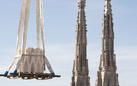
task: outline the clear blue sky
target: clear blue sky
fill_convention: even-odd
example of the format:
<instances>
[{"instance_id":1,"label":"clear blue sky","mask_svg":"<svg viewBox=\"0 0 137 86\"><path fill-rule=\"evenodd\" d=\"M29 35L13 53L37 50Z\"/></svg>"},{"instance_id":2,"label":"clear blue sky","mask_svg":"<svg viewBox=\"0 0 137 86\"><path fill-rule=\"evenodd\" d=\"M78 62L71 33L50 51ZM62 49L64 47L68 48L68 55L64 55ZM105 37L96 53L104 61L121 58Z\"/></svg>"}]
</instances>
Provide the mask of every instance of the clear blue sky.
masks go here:
<instances>
[{"instance_id":1,"label":"clear blue sky","mask_svg":"<svg viewBox=\"0 0 137 86\"><path fill-rule=\"evenodd\" d=\"M77 17L78 9L77 4L77 0L44 0L44 17L45 27L46 49L46 55L50 62L56 74L60 74L63 76L60 78L56 78L52 80L43 81L31 80L25 81L20 79L18 80L11 80L4 78L0 78L0 82L1 86L31 86L29 85L36 86L70 86L72 74L73 61L75 57L75 33ZM117 66L118 70L117 72L119 75L119 80L120 86L137 86L137 66L136 68L137 62L137 9L136 0L111 0L112 5L115 39L115 53L117 57ZM15 54L17 34L19 22L21 8L22 0L0 0L0 57L0 73L4 73L7 68L14 58ZM87 36L88 40L88 48L87 57L89 60L89 70L91 86L95 86L96 74L98 70L99 62L101 51L101 40L102 22L104 6L104 0L87 0L86 7L86 12L87 28L88 32ZM35 0L32 0L31 7L30 17L29 22L27 46L36 46L35 17Z\"/></svg>"}]
</instances>

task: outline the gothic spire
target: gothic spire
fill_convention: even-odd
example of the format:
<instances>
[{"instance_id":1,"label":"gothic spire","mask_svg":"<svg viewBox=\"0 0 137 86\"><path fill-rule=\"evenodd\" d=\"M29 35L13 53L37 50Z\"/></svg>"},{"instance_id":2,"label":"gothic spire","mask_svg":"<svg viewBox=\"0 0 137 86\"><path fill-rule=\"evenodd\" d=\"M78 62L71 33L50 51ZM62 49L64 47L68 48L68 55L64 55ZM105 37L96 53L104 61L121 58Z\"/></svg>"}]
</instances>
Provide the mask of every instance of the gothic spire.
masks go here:
<instances>
[{"instance_id":1,"label":"gothic spire","mask_svg":"<svg viewBox=\"0 0 137 86\"><path fill-rule=\"evenodd\" d=\"M89 72L88 69L88 61L86 55L87 42L86 31L87 33L86 26L85 11L84 9L85 7L86 0L78 0L78 5L79 9L78 14L77 26L76 33L76 45L75 45L76 47L75 52L76 50L75 57L73 68L73 73L71 86L90 86L88 72Z\"/></svg>"},{"instance_id":2,"label":"gothic spire","mask_svg":"<svg viewBox=\"0 0 137 86\"><path fill-rule=\"evenodd\" d=\"M116 55L114 53L114 39L113 24L112 12L111 8L111 4L110 1L112 0L105 0L104 13L103 17L102 32L102 53L100 57L100 61L99 72L98 70L97 75L96 86L119 86L118 79L118 74L116 72L117 69L116 64Z\"/></svg>"},{"instance_id":3,"label":"gothic spire","mask_svg":"<svg viewBox=\"0 0 137 86\"><path fill-rule=\"evenodd\" d=\"M114 38L113 25L112 12L111 7L110 0L105 0L105 5L104 14L103 23L102 28L103 26L102 33L102 54L103 62L102 66L115 66L114 59L115 59L114 52Z\"/></svg>"}]
</instances>

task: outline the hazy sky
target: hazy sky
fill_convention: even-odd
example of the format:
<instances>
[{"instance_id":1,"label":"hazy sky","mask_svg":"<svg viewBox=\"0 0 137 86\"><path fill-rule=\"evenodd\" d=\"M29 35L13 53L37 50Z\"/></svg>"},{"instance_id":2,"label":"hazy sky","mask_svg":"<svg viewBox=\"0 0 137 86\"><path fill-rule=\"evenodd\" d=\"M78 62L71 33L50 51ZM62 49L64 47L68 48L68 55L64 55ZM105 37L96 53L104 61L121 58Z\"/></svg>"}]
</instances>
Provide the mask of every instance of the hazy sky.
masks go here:
<instances>
[{"instance_id":1,"label":"hazy sky","mask_svg":"<svg viewBox=\"0 0 137 86\"><path fill-rule=\"evenodd\" d=\"M75 34L77 17L78 9L77 4L77 0L44 0L44 15L45 29L46 51L46 55L50 62L56 74L61 74L62 77L44 81L36 80L23 80L19 79L15 80L12 79L0 78L0 86L57 86L70 86L71 80L72 75L73 61L75 57ZM119 75L119 80L120 86L137 86L137 4L136 6L137 0L111 0L114 26L115 40L115 52L117 60L117 72ZM0 0L0 57L0 73L4 73L14 58L15 54L17 34L19 22L22 0ZM91 86L95 86L95 82L99 65L100 56L101 52L101 40L102 22L104 6L104 0L87 0L86 6L86 10L87 30L88 30L87 35L88 42L87 51L87 57L89 61L89 68L90 82ZM31 9L29 22L27 46L31 47L36 45L36 34L35 30L36 26L35 11L35 0L30 0L32 1L31 5ZM14 71L14 67L11 71Z\"/></svg>"}]
</instances>

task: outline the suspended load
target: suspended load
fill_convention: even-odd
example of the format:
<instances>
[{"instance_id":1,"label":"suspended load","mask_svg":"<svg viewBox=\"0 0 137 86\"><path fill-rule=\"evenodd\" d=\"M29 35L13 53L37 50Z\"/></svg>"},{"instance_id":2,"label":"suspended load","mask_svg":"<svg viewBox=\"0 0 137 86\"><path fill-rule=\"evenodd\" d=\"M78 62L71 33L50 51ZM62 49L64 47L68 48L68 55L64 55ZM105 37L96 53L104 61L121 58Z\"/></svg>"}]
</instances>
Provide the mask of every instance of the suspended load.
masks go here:
<instances>
[{"instance_id":1,"label":"suspended load","mask_svg":"<svg viewBox=\"0 0 137 86\"><path fill-rule=\"evenodd\" d=\"M17 41L17 45L15 58L12 63L9 67L5 73L6 74L0 74L0 76L4 76L8 78L14 78L31 79L52 79L54 77L60 77L60 75L55 75L55 74L48 60L45 55L45 43L44 28L44 24L43 7L43 1L41 0L36 0L36 22L37 42L37 46L36 48L32 47L26 47L27 32L28 26L29 14L30 10L30 6L31 0L22 0L22 6L20 18L18 33ZM9 74L10 69L11 69L14 64L17 59L17 63L16 68L14 72ZM42 48L40 48L40 34L41 34ZM46 69L46 66L50 72L51 73L45 73ZM21 38L22 40L22 45L21 49L19 46L21 45ZM41 33L40 32L41 30Z\"/></svg>"}]
</instances>

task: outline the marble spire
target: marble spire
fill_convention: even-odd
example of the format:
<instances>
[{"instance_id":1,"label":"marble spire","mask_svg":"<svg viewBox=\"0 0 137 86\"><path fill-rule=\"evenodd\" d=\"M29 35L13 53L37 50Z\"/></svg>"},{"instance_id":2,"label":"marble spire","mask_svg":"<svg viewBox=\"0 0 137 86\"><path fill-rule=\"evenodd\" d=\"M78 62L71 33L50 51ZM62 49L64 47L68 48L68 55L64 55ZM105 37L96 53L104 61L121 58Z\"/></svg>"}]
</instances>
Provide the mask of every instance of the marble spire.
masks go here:
<instances>
[{"instance_id":1,"label":"marble spire","mask_svg":"<svg viewBox=\"0 0 137 86\"><path fill-rule=\"evenodd\" d=\"M114 53L114 39L113 24L112 12L111 8L111 4L110 1L112 0L105 0L104 13L103 17L102 32L102 53L100 57L100 61L99 72L98 70L97 75L96 86L119 86L118 78L118 74L116 72L117 69L116 64L116 55Z\"/></svg>"},{"instance_id":2,"label":"marble spire","mask_svg":"<svg viewBox=\"0 0 137 86\"><path fill-rule=\"evenodd\" d=\"M86 28L87 24L86 26L85 11L85 6L86 0L78 0L78 5L79 9L78 16L77 24L76 35L76 42L75 47L76 45L75 52L75 58L73 68L73 74L72 79L71 86L90 86L90 82L89 81L90 79L88 75L89 74L88 65L87 54L86 56L87 50L87 41L86 32L87 32Z\"/></svg>"}]
</instances>

